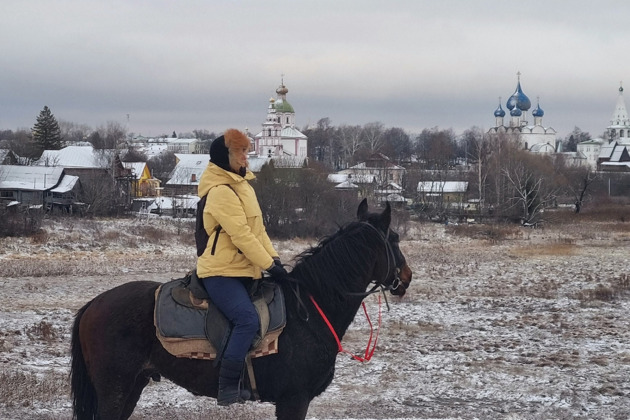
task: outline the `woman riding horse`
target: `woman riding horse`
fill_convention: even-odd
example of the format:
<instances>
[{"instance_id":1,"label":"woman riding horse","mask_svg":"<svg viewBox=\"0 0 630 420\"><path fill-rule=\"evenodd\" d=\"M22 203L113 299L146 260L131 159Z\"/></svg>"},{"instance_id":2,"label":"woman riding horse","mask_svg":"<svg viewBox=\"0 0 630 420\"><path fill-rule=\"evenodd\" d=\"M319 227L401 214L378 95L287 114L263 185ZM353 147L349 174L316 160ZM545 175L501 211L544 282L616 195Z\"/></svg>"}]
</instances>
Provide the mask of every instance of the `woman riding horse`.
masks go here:
<instances>
[{"instance_id":1,"label":"woman riding horse","mask_svg":"<svg viewBox=\"0 0 630 420\"><path fill-rule=\"evenodd\" d=\"M369 284L389 290L393 295L403 296L411 281L412 274L399 247L399 236L390 229L391 210L388 204L382 213L369 213L365 199L358 207L358 221L347 224L299 257L288 278L279 280L286 300L286 325L278 340L278 353L251 359L260 401L275 403L277 420L302 420L306 417L310 401L325 390L332 380L339 348L337 338L342 339L360 307ZM137 281L124 284L99 295L77 312L72 333L72 358L71 381L74 415L79 420L126 420L131 416L143 390L151 379L158 380L163 376L197 395L218 397L219 372L212 361L178 358L167 352L157 338L154 323L155 292L161 283L150 281ZM316 304L324 315L320 316Z\"/></svg>"}]
</instances>

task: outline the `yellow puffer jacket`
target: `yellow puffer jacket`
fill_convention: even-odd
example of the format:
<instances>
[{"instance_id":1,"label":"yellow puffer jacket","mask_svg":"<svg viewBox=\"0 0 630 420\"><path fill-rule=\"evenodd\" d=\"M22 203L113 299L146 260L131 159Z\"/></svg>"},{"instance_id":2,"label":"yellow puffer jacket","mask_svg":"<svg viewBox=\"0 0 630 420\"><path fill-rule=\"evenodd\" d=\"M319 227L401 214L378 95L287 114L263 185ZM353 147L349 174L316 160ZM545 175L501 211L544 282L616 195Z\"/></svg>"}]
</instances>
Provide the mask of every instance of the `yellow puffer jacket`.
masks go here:
<instances>
[{"instance_id":1,"label":"yellow puffer jacket","mask_svg":"<svg viewBox=\"0 0 630 420\"><path fill-rule=\"evenodd\" d=\"M256 177L249 170L244 177L223 169L210 162L200 178L198 197L208 196L203 213L204 226L209 236L208 244L205 251L197 260L197 275L201 278L216 276L261 278L261 271L272 266L274 257L278 256L267 234L263 223L262 214L255 192L248 181ZM213 254L212 250L218 225L222 226Z\"/></svg>"}]
</instances>

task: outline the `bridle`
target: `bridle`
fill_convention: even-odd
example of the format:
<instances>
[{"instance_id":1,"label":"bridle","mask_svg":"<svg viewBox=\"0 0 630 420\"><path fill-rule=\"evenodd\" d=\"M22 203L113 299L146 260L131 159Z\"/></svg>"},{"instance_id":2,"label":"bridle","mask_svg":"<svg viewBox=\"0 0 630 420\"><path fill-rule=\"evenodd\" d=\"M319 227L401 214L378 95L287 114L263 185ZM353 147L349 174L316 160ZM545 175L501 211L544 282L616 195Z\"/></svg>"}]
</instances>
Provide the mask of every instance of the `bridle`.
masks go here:
<instances>
[{"instance_id":1,"label":"bridle","mask_svg":"<svg viewBox=\"0 0 630 420\"><path fill-rule=\"evenodd\" d=\"M389 240L392 231L389 227L386 234L368 222L359 222L362 224L366 225L377 232L378 236L383 242L386 250L387 260L387 269L384 279L380 281L374 278L370 283L374 283L374 285L369 291L363 292L357 292L355 293L349 292L345 294L352 296L360 296L365 297L374 293L381 292L384 294L388 309L389 311L389 306L385 292L397 290L400 287L407 288L401 280L400 275L401 271L400 267L396 266L396 257L394 249ZM392 281L388 286L384 284L391 275L395 276Z\"/></svg>"},{"instance_id":2,"label":"bridle","mask_svg":"<svg viewBox=\"0 0 630 420\"><path fill-rule=\"evenodd\" d=\"M387 255L387 269L385 277L382 281L372 280L375 284L369 291L365 292L353 293L349 292L345 295L356 296L363 298L377 292L382 292L389 312L390 308L385 291L394 291L399 287L406 287L400 278L400 268L396 266L396 256L393 247L389 241L389 237L392 231L388 228L387 233L383 234L379 229L367 222L360 222L375 230L384 243ZM351 358L360 362L369 362L373 356L378 341L378 337L381 327L381 299L379 295L378 304L379 309L378 316L378 328L374 337L374 328L368 313L365 302L361 302L367 321L370 326L370 333L367 345L363 356L357 355L343 348L341 341L331 323L312 295L309 295L310 300L327 326L336 341L338 353L345 353L351 356ZM392 273L394 277L391 284L386 287L384 284ZM391 269L393 264L394 270Z\"/></svg>"}]
</instances>

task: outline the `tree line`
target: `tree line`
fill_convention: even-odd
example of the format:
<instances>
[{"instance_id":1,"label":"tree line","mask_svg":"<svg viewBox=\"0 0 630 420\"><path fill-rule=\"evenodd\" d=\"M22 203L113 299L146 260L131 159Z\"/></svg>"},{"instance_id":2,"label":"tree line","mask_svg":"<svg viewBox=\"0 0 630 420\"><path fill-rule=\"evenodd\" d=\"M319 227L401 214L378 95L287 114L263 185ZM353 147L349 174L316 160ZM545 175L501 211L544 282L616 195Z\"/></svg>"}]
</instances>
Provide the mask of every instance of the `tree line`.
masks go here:
<instances>
[{"instance_id":1,"label":"tree line","mask_svg":"<svg viewBox=\"0 0 630 420\"><path fill-rule=\"evenodd\" d=\"M334 193L325 179L326 174L355 165L376 153L386 156L393 162L406 168L406 175L403 181L404 196L414 201L413 210L431 217L444 218L449 211L449 204L435 200L430 203L419 202L417 188L419 181L465 181L469 183L469 196L478 199L480 210L530 223L540 219L544 210L561 202L573 205L578 213L594 194L604 195L603 179L588 167L577 167L560 155L536 155L523 150L518 137L507 135L491 136L475 126L458 135L452 129L428 128L417 134L412 134L399 127L386 127L382 122L372 122L362 125L333 125L330 118L322 118L313 126L301 129L308 138L309 175L280 175L282 171L269 167L259 174L259 188L264 189L263 200L267 197L284 198L266 206L269 225L279 226L305 219L305 212L318 211L323 221L332 216L302 192L309 191L316 197L323 197L322 203L336 202L342 213L346 210L344 202L325 195ZM36 160L44 149L58 149L67 144L89 142L96 149L115 149L127 146L123 161L146 161L154 176L165 183L175 165L174 153L165 153L150 159L139 150L128 147L126 130L120 123L110 122L93 130L89 126L62 121L58 122L48 107L44 107L31 130L0 131L1 147L10 149L28 162ZM577 128L564 139L559 139L565 151L574 150L578 142L589 139L590 135ZM199 138L208 145L217 135L207 130L194 130L179 136ZM301 185L300 198L288 200L288 193L294 185ZM624 189L612 193L625 194ZM271 177L277 181L264 182Z\"/></svg>"}]
</instances>

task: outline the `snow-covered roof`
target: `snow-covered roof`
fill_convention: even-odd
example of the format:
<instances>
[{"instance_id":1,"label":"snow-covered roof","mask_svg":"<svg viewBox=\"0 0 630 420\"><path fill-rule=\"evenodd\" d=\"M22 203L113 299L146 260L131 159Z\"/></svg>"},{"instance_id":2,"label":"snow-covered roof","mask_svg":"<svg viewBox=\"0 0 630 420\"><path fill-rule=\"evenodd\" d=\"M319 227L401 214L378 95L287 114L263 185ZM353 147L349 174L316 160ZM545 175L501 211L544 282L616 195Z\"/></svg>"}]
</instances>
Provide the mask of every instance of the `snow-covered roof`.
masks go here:
<instances>
[{"instance_id":1,"label":"snow-covered roof","mask_svg":"<svg viewBox=\"0 0 630 420\"><path fill-rule=\"evenodd\" d=\"M147 167L146 162L123 162L123 165L125 169L130 169L136 180L138 180L141 178L145 168Z\"/></svg>"},{"instance_id":2,"label":"snow-covered roof","mask_svg":"<svg viewBox=\"0 0 630 420\"><path fill-rule=\"evenodd\" d=\"M11 152L12 154L11 150L7 149L0 149L0 163L4 161Z\"/></svg>"},{"instance_id":3,"label":"snow-covered roof","mask_svg":"<svg viewBox=\"0 0 630 420\"><path fill-rule=\"evenodd\" d=\"M169 181L167 181L166 185L198 185L202 174L209 162L209 154L175 154L177 159L177 163L171 174Z\"/></svg>"},{"instance_id":4,"label":"snow-covered roof","mask_svg":"<svg viewBox=\"0 0 630 420\"><path fill-rule=\"evenodd\" d=\"M64 193L72 190L78 181L80 177L69 175L64 175L61 181L58 186L52 189L51 192L58 193Z\"/></svg>"},{"instance_id":5,"label":"snow-covered roof","mask_svg":"<svg viewBox=\"0 0 630 420\"><path fill-rule=\"evenodd\" d=\"M612 162L613 161L609 162L603 162L602 161L601 166L606 167L626 167L630 168L630 162L616 162L618 161Z\"/></svg>"},{"instance_id":6,"label":"snow-covered roof","mask_svg":"<svg viewBox=\"0 0 630 420\"><path fill-rule=\"evenodd\" d=\"M63 173L63 167L27 166L2 165L0 168L0 189L42 191L44 191L54 187L58 184Z\"/></svg>"},{"instance_id":7,"label":"snow-covered roof","mask_svg":"<svg viewBox=\"0 0 630 420\"><path fill-rule=\"evenodd\" d=\"M59 150L45 150L40 158L35 165L44 166L58 166L66 168L84 168L99 169L108 168L112 160L114 154L114 150L104 149L95 149L91 146L69 146Z\"/></svg>"},{"instance_id":8,"label":"snow-covered roof","mask_svg":"<svg viewBox=\"0 0 630 420\"><path fill-rule=\"evenodd\" d=\"M383 160L384 166L367 166L366 162L362 162L356 165L352 166L344 171L359 170L385 170L383 169L392 170L405 170L405 168L388 161Z\"/></svg>"},{"instance_id":9,"label":"snow-covered roof","mask_svg":"<svg viewBox=\"0 0 630 420\"><path fill-rule=\"evenodd\" d=\"M194 138L167 138L166 137L165 142L172 144L188 144L193 143L198 141L198 139Z\"/></svg>"},{"instance_id":10,"label":"snow-covered roof","mask_svg":"<svg viewBox=\"0 0 630 420\"><path fill-rule=\"evenodd\" d=\"M147 159L150 159L160 155L168 150L167 144L159 144L149 143L149 144L138 146L137 150L143 153L147 156Z\"/></svg>"},{"instance_id":11,"label":"snow-covered roof","mask_svg":"<svg viewBox=\"0 0 630 420\"><path fill-rule=\"evenodd\" d=\"M282 140L282 138L301 139L307 139L307 136L294 127L292 126L286 126L281 129L280 136ZM254 136L254 138L261 138L263 137L263 133L261 130L259 133Z\"/></svg>"},{"instance_id":12,"label":"snow-covered roof","mask_svg":"<svg viewBox=\"0 0 630 420\"><path fill-rule=\"evenodd\" d=\"M345 181L335 186L335 189L358 189L359 187L358 185L353 183L349 181Z\"/></svg>"},{"instance_id":13,"label":"snow-covered roof","mask_svg":"<svg viewBox=\"0 0 630 420\"><path fill-rule=\"evenodd\" d=\"M290 126L287 126L282 128L281 133L281 137L300 138L304 139L308 138L305 135L295 128Z\"/></svg>"},{"instance_id":14,"label":"snow-covered roof","mask_svg":"<svg viewBox=\"0 0 630 420\"><path fill-rule=\"evenodd\" d=\"M432 193L443 193L464 192L468 189L468 182L456 181L422 181L418 183L417 191L425 193L429 192Z\"/></svg>"},{"instance_id":15,"label":"snow-covered roof","mask_svg":"<svg viewBox=\"0 0 630 420\"><path fill-rule=\"evenodd\" d=\"M616 142L613 142L602 146L600 150L599 157L600 158L610 158L617 144Z\"/></svg>"},{"instance_id":16,"label":"snow-covered roof","mask_svg":"<svg viewBox=\"0 0 630 420\"><path fill-rule=\"evenodd\" d=\"M346 173L345 171L341 171L341 172L328 175L327 179L331 182L336 183L341 183L347 181L345 180L350 180L354 183L363 184L370 184L376 182L376 175L359 175L352 173Z\"/></svg>"},{"instance_id":17,"label":"snow-covered roof","mask_svg":"<svg viewBox=\"0 0 630 420\"><path fill-rule=\"evenodd\" d=\"M625 147L615 147L611 156L610 159L613 162L619 162L625 149Z\"/></svg>"}]
</instances>

